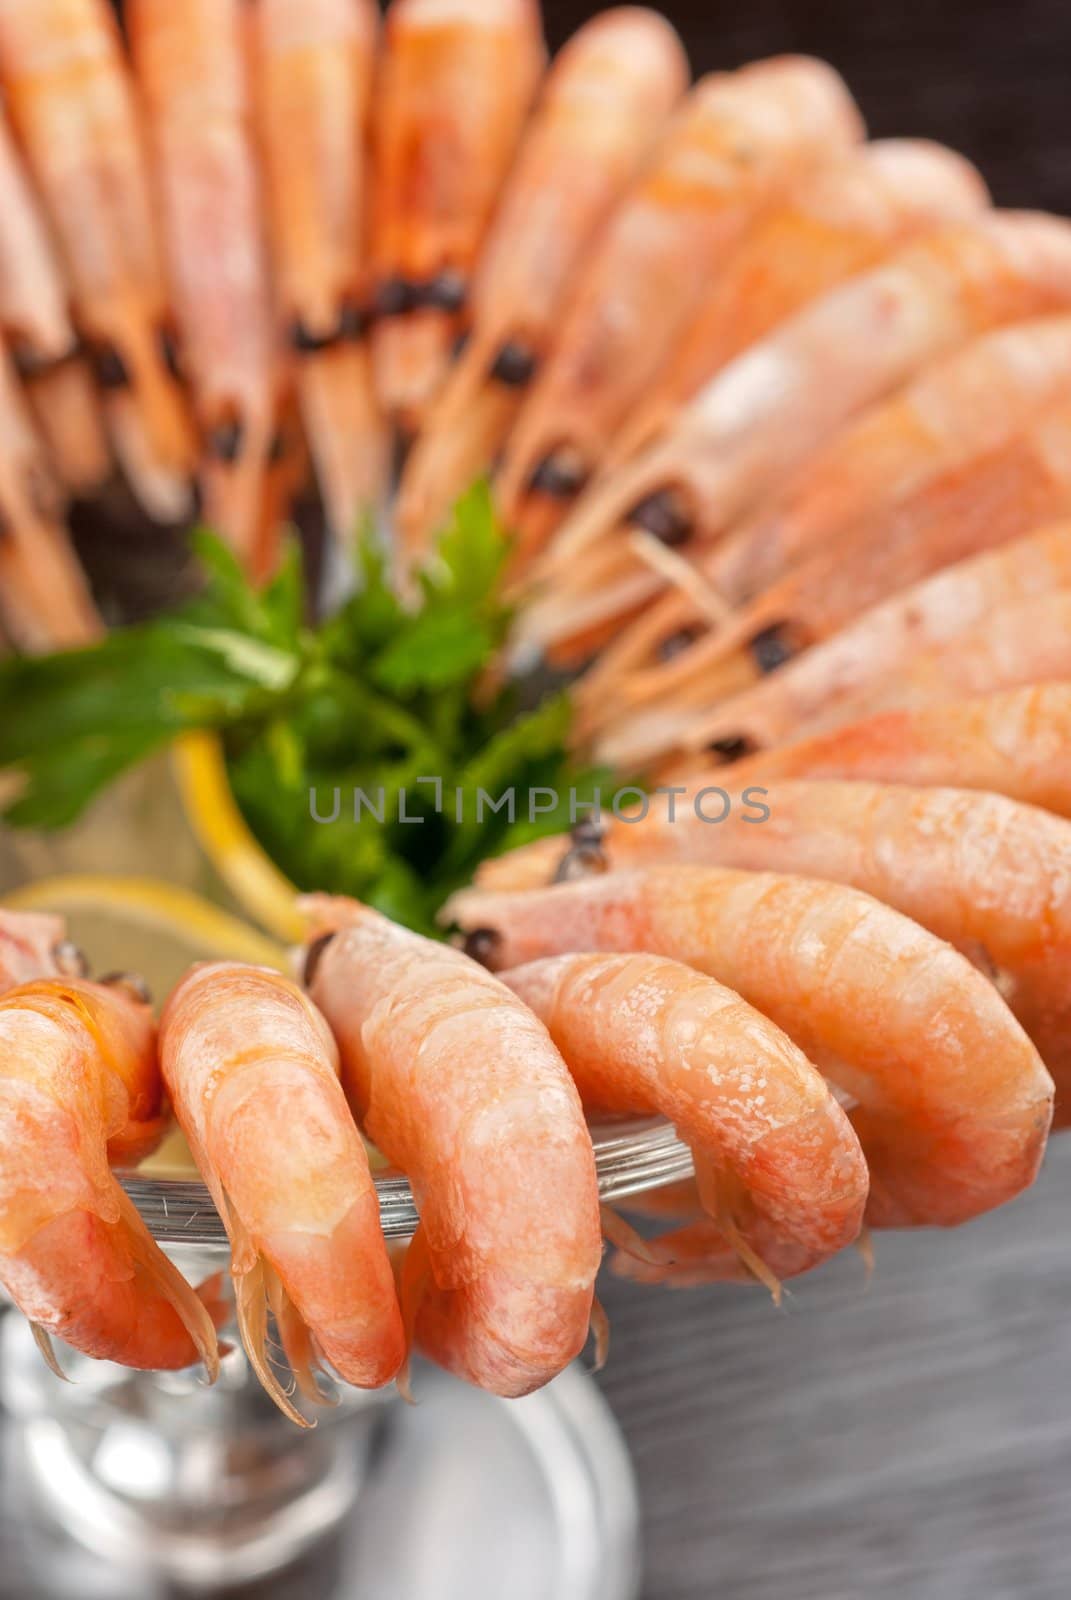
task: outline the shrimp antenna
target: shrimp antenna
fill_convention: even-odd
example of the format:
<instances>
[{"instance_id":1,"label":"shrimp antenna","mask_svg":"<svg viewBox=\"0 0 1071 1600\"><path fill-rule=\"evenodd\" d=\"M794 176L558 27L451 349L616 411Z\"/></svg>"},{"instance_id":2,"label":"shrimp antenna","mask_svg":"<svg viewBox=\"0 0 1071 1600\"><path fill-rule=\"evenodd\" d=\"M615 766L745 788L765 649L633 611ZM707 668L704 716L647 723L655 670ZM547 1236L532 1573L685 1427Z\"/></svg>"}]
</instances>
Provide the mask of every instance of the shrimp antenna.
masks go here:
<instances>
[{"instance_id":1,"label":"shrimp antenna","mask_svg":"<svg viewBox=\"0 0 1071 1600\"><path fill-rule=\"evenodd\" d=\"M595 1342L595 1357L593 1369L594 1375L603 1370L608 1359L610 1344L610 1325L608 1316L597 1296L593 1296L589 1328Z\"/></svg>"},{"instance_id":2,"label":"shrimp antenna","mask_svg":"<svg viewBox=\"0 0 1071 1600\"><path fill-rule=\"evenodd\" d=\"M40 1324L31 1320L29 1324L34 1341L44 1360L49 1369L57 1378L66 1383L70 1384L74 1381L64 1372L57 1357L50 1333Z\"/></svg>"}]
</instances>

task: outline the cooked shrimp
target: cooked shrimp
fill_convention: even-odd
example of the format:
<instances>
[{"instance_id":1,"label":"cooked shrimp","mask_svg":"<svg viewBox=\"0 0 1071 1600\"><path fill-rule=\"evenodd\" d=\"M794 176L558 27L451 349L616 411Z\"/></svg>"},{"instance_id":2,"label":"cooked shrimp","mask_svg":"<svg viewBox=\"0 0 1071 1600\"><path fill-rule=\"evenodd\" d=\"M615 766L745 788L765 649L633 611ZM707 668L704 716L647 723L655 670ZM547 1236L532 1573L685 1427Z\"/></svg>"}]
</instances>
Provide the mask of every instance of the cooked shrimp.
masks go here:
<instances>
[{"instance_id":1,"label":"cooked shrimp","mask_svg":"<svg viewBox=\"0 0 1071 1600\"><path fill-rule=\"evenodd\" d=\"M864 683L856 695L848 685L825 706L817 702L805 719L792 709L797 677L806 695L806 682L822 665L803 671L810 653L754 690L732 698L712 712L681 718L673 737L686 750L746 751L794 737L822 732L881 710L917 707L1043 682L1071 679L1071 641L1063 632L1071 615L1071 589L1022 595L1013 588L1006 600L1003 596L967 625L917 648L892 672ZM860 620L858 638L865 637L865 619ZM826 647L832 654L835 639Z\"/></svg>"},{"instance_id":2,"label":"cooked shrimp","mask_svg":"<svg viewBox=\"0 0 1071 1600\"><path fill-rule=\"evenodd\" d=\"M992 984L957 951L887 906L849 887L782 875L666 866L516 894L460 893L445 909L497 970L570 949L645 950L678 960L717 979L769 1016L855 1103L850 1113L871 1170L869 1218L875 1225L955 1224L1003 1202L1032 1182L1040 1162L1051 1116L1053 1084L1036 1051Z\"/></svg>"},{"instance_id":3,"label":"cooked shrimp","mask_svg":"<svg viewBox=\"0 0 1071 1600\"><path fill-rule=\"evenodd\" d=\"M84 976L84 963L79 951L67 938L65 923L61 917L48 914L14 912L0 908L0 995L16 986L36 979L69 976Z\"/></svg>"},{"instance_id":4,"label":"cooked shrimp","mask_svg":"<svg viewBox=\"0 0 1071 1600\"><path fill-rule=\"evenodd\" d=\"M103 0L0 0L0 78L10 114L60 249L77 316L92 356L116 453L147 512L163 521L179 521L189 510L194 447L182 395L167 367L167 304L140 125L112 7Z\"/></svg>"},{"instance_id":5,"label":"cooked shrimp","mask_svg":"<svg viewBox=\"0 0 1071 1600\"><path fill-rule=\"evenodd\" d=\"M403 1329L366 1153L338 1080L338 1053L325 1022L297 987L276 973L235 963L197 966L172 993L160 1023L160 1056L164 1079L191 1150L229 1232L238 1321L246 1351L267 1392L292 1420L303 1421L285 1395L265 1353L267 1307L273 1309L291 1367L305 1396L316 1399L314 1372L319 1351L347 1382L370 1388L393 1379L404 1356Z\"/></svg>"},{"instance_id":6,"label":"cooked shrimp","mask_svg":"<svg viewBox=\"0 0 1071 1600\"><path fill-rule=\"evenodd\" d=\"M210 1313L154 1241L110 1169L109 1160L128 1164L149 1152L161 1132L161 1089L151 1011L124 989L64 978L26 983L0 999L0 1281L29 1320L52 1365L50 1338L53 1334L88 1355L143 1369L178 1369L202 1360L213 1378L218 1370L216 1335Z\"/></svg>"},{"instance_id":7,"label":"cooked shrimp","mask_svg":"<svg viewBox=\"0 0 1071 1600\"><path fill-rule=\"evenodd\" d=\"M47 226L11 138L5 118L0 116L0 267L0 326L25 384L35 418L65 486L73 492L88 493L104 482L110 467L109 449L89 371L79 354L77 338L69 314L66 289Z\"/></svg>"},{"instance_id":8,"label":"cooked shrimp","mask_svg":"<svg viewBox=\"0 0 1071 1600\"><path fill-rule=\"evenodd\" d=\"M100 635L102 625L78 560L72 549L62 520L61 497L50 463L35 430L5 353L0 347L0 616L13 643L23 651L38 652L87 644Z\"/></svg>"},{"instance_id":9,"label":"cooked shrimp","mask_svg":"<svg viewBox=\"0 0 1071 1600\"><path fill-rule=\"evenodd\" d=\"M499 484L500 509L507 524L519 531L522 562L544 542L572 499L601 460L612 437L698 309L708 283L756 217L810 167L861 138L860 117L842 81L825 63L789 56L702 80L691 92L611 221L568 308L551 357L532 389L507 446Z\"/></svg>"},{"instance_id":10,"label":"cooked shrimp","mask_svg":"<svg viewBox=\"0 0 1071 1600\"><path fill-rule=\"evenodd\" d=\"M265 158L278 297L296 359L301 407L332 532L338 541L353 542L361 512L380 500L386 467L386 441L373 396L369 353L364 338L363 294L366 149L378 12L372 0L263 0L253 15L258 129Z\"/></svg>"},{"instance_id":11,"label":"cooked shrimp","mask_svg":"<svg viewBox=\"0 0 1071 1600\"><path fill-rule=\"evenodd\" d=\"M126 12L136 67L145 104L182 354L206 448L202 477L205 517L229 538L255 576L271 571L275 550L258 539L263 478L270 450L276 382L274 328L253 139L245 44L239 0L131 0Z\"/></svg>"},{"instance_id":12,"label":"cooked shrimp","mask_svg":"<svg viewBox=\"0 0 1071 1600\"><path fill-rule=\"evenodd\" d=\"M574 35L555 60L485 243L472 289L471 330L467 344L436 403L405 467L395 519L412 557L419 557L452 505L492 461L517 416L525 392L548 353L573 278L615 203L687 82L687 62L675 32L658 13L636 6L601 12Z\"/></svg>"},{"instance_id":13,"label":"cooked shrimp","mask_svg":"<svg viewBox=\"0 0 1071 1600\"><path fill-rule=\"evenodd\" d=\"M1034 513L1071 512L1071 480L1062 481L1043 459L1035 461L1034 494L1018 443L922 498L865 528L858 549L815 557L778 585L729 630L695 639L682 632L680 648L666 650L663 663L628 674L620 669L602 684L585 685L580 732L589 733L602 696L618 695L617 705L600 715L606 731L597 742L605 760L648 761L678 743L698 719L705 725L720 700L738 732L725 735L735 749L739 737L764 745L793 735L817 718L827 725L840 716L844 700L865 714L872 695L884 693L888 679L903 672L919 649L946 643L997 607L1071 585L1071 530L1063 523L1017 539L1013 537ZM952 564L903 587L912 572L939 566L944 559ZM1071 409L1065 408L1059 431L1071 444ZM956 562L964 548L981 552ZM1051 441L1051 419L1041 425Z\"/></svg>"},{"instance_id":14,"label":"cooked shrimp","mask_svg":"<svg viewBox=\"0 0 1071 1600\"><path fill-rule=\"evenodd\" d=\"M920 785L946 785L998 793L1071 819L1071 768L1066 757L1071 745L1071 684L1055 681L912 710L885 713L751 755L706 780L713 784L730 780L734 789L770 783L780 777L855 778Z\"/></svg>"},{"instance_id":15,"label":"cooked shrimp","mask_svg":"<svg viewBox=\"0 0 1071 1600\"><path fill-rule=\"evenodd\" d=\"M868 1184L866 1164L849 1121L816 1069L777 1027L730 990L676 962L654 955L565 955L504 973L504 980L547 1026L587 1107L624 1114L664 1113L693 1152L700 1195L712 1220L708 1248L725 1277L739 1277L764 1268L778 1279L806 1271L852 1241L859 1233Z\"/></svg>"},{"instance_id":16,"label":"cooked shrimp","mask_svg":"<svg viewBox=\"0 0 1071 1600\"><path fill-rule=\"evenodd\" d=\"M346 1090L372 1139L409 1177L422 1219L403 1274L403 1305L418 1340L432 1357L456 1373L501 1395L521 1395L548 1381L579 1353L586 1339L601 1248L599 1206L593 1150L575 1088L544 1027L506 987L460 953L412 934L353 902L317 897L307 903L317 941L310 949L305 978L339 1041Z\"/></svg>"},{"instance_id":17,"label":"cooked shrimp","mask_svg":"<svg viewBox=\"0 0 1071 1600\"><path fill-rule=\"evenodd\" d=\"M634 522L657 542L676 547L721 535L762 496L768 495L860 410L885 396L916 372L991 327L1071 305L1071 224L1052 216L996 214L940 229L804 308L718 374L645 452L593 490L560 533L543 576L555 575L553 597L529 609L523 638L531 645L558 646L597 619L611 626L635 597L630 577L643 601L662 584L636 569L638 560L619 533L622 520ZM623 593L611 589L603 573L597 587L568 605L565 590L582 587L585 563L600 544L616 547ZM565 567L578 571L581 582L569 578Z\"/></svg>"},{"instance_id":18,"label":"cooked shrimp","mask_svg":"<svg viewBox=\"0 0 1071 1600\"><path fill-rule=\"evenodd\" d=\"M408 433L418 428L447 371L453 344L465 326L469 286L480 247L545 63L539 9L534 0L392 0L387 13L384 45L373 115L375 174L372 244L379 316L373 330L373 354L379 399L388 416Z\"/></svg>"},{"instance_id":19,"label":"cooked shrimp","mask_svg":"<svg viewBox=\"0 0 1071 1600\"><path fill-rule=\"evenodd\" d=\"M837 155L797 185L769 215L758 223L731 257L700 312L641 405L622 425L606 456L605 470L612 470L662 431L675 410L727 363L808 302L876 262L909 238L941 223L969 217L986 207L988 195L980 175L963 157L945 147L925 141L893 139L876 141Z\"/></svg>"}]
</instances>

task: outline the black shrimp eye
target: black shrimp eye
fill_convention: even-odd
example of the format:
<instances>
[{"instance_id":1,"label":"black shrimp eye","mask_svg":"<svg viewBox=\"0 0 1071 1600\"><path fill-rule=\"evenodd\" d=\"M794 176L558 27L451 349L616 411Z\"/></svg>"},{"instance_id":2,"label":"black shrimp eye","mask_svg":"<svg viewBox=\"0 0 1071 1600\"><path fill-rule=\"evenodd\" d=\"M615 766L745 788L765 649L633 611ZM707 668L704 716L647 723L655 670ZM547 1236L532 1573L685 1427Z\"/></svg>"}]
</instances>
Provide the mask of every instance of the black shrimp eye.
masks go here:
<instances>
[{"instance_id":1,"label":"black shrimp eye","mask_svg":"<svg viewBox=\"0 0 1071 1600\"><path fill-rule=\"evenodd\" d=\"M537 369L538 359L534 351L520 341L510 340L502 345L490 369L490 378L509 388L523 388L530 384Z\"/></svg>"},{"instance_id":2,"label":"black shrimp eye","mask_svg":"<svg viewBox=\"0 0 1071 1600\"><path fill-rule=\"evenodd\" d=\"M290 342L294 350L300 354L315 354L330 348L338 338L337 330L333 329L325 333L316 333L307 326L301 317L297 316L293 320L290 330Z\"/></svg>"},{"instance_id":3,"label":"black shrimp eye","mask_svg":"<svg viewBox=\"0 0 1071 1600\"><path fill-rule=\"evenodd\" d=\"M421 303L429 308L452 314L456 314L462 310L466 302L468 286L466 276L456 269L448 268L440 272L425 285L420 295Z\"/></svg>"},{"instance_id":4,"label":"black shrimp eye","mask_svg":"<svg viewBox=\"0 0 1071 1600\"><path fill-rule=\"evenodd\" d=\"M536 468L529 481L529 492L545 494L556 499L572 499L583 489L588 476L587 469L576 452L564 448L547 456Z\"/></svg>"},{"instance_id":5,"label":"black shrimp eye","mask_svg":"<svg viewBox=\"0 0 1071 1600\"><path fill-rule=\"evenodd\" d=\"M305 988L311 987L323 956L327 948L336 936L334 932L329 932L311 941L306 950L302 975Z\"/></svg>"},{"instance_id":6,"label":"black shrimp eye","mask_svg":"<svg viewBox=\"0 0 1071 1600\"><path fill-rule=\"evenodd\" d=\"M152 1002L151 991L143 977L135 973L117 971L101 976L97 981L103 986L121 989L138 1002L150 1006Z\"/></svg>"},{"instance_id":7,"label":"black shrimp eye","mask_svg":"<svg viewBox=\"0 0 1071 1600\"><path fill-rule=\"evenodd\" d=\"M462 948L465 954L482 965L489 966L501 942L501 935L495 928L481 927L472 930L465 936Z\"/></svg>"},{"instance_id":8,"label":"black shrimp eye","mask_svg":"<svg viewBox=\"0 0 1071 1600\"><path fill-rule=\"evenodd\" d=\"M607 833L606 824L602 821L594 818L586 818L574 824L570 831L570 837L574 845L600 845L605 838Z\"/></svg>"},{"instance_id":9,"label":"black shrimp eye","mask_svg":"<svg viewBox=\"0 0 1071 1600\"><path fill-rule=\"evenodd\" d=\"M52 947L51 955L59 973L64 977L86 979L89 974L89 963L83 951L73 940L63 939Z\"/></svg>"},{"instance_id":10,"label":"black shrimp eye","mask_svg":"<svg viewBox=\"0 0 1071 1600\"><path fill-rule=\"evenodd\" d=\"M693 520L680 492L672 488L665 488L655 492L639 502L630 512L628 518L630 523L641 528L665 545L673 547L684 544L691 538L694 531Z\"/></svg>"},{"instance_id":11,"label":"black shrimp eye","mask_svg":"<svg viewBox=\"0 0 1071 1600\"><path fill-rule=\"evenodd\" d=\"M679 629L665 638L660 644L657 651L660 661L667 662L674 660L695 644L702 635L703 630L693 625Z\"/></svg>"},{"instance_id":12,"label":"black shrimp eye","mask_svg":"<svg viewBox=\"0 0 1071 1600\"><path fill-rule=\"evenodd\" d=\"M796 652L784 624L776 624L755 635L750 642L750 649L759 671L764 675L774 672L792 658Z\"/></svg>"},{"instance_id":13,"label":"black shrimp eye","mask_svg":"<svg viewBox=\"0 0 1071 1600\"><path fill-rule=\"evenodd\" d=\"M557 884L578 881L594 875L606 873L609 869L609 860L598 844L580 844L569 850L562 859L554 875L553 882Z\"/></svg>"},{"instance_id":14,"label":"black shrimp eye","mask_svg":"<svg viewBox=\"0 0 1071 1600\"><path fill-rule=\"evenodd\" d=\"M97 381L101 388L107 390L116 390L128 387L130 383L129 373L126 365L118 350L111 344L98 344L93 351L93 367Z\"/></svg>"},{"instance_id":15,"label":"black shrimp eye","mask_svg":"<svg viewBox=\"0 0 1071 1600\"><path fill-rule=\"evenodd\" d=\"M393 317L402 315L413 309L417 298L412 284L407 280L399 276L385 280L378 288L375 298L375 313L381 317Z\"/></svg>"},{"instance_id":16,"label":"black shrimp eye","mask_svg":"<svg viewBox=\"0 0 1071 1600\"><path fill-rule=\"evenodd\" d=\"M708 746L709 753L720 756L726 763L734 762L757 752L758 746L746 736L733 736L729 735L713 740Z\"/></svg>"},{"instance_id":17,"label":"black shrimp eye","mask_svg":"<svg viewBox=\"0 0 1071 1600\"><path fill-rule=\"evenodd\" d=\"M351 296L343 301L340 309L337 333L339 339L349 342L359 341L366 333L368 320L359 302Z\"/></svg>"},{"instance_id":18,"label":"black shrimp eye","mask_svg":"<svg viewBox=\"0 0 1071 1600\"><path fill-rule=\"evenodd\" d=\"M243 425L239 418L231 418L212 427L208 435L208 447L212 455L225 464L232 465L237 461L241 453L243 441Z\"/></svg>"}]
</instances>

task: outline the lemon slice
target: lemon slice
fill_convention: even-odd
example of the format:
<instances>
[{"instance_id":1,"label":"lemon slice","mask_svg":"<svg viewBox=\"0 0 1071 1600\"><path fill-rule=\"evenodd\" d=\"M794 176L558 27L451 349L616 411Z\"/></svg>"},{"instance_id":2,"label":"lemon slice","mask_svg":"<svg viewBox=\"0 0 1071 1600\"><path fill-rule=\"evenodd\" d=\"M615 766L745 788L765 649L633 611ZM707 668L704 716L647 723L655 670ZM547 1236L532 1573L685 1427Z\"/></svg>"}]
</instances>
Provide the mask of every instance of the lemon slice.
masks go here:
<instances>
[{"instance_id":1,"label":"lemon slice","mask_svg":"<svg viewBox=\"0 0 1071 1600\"><path fill-rule=\"evenodd\" d=\"M263 927L284 942L300 941L306 934L305 922L296 907L297 890L261 847L242 816L230 788L222 746L217 736L193 733L176 742L172 751L173 770L189 823L206 857L237 902Z\"/></svg>"}]
</instances>

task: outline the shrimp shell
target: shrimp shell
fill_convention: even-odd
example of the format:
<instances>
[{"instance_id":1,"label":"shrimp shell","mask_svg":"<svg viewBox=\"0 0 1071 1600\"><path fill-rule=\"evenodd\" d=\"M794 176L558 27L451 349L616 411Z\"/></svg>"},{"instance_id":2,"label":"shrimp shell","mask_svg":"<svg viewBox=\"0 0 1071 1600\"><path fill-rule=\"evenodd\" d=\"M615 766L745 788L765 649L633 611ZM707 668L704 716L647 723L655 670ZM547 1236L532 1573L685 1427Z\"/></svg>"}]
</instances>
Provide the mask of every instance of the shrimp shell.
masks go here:
<instances>
[{"instance_id":1,"label":"shrimp shell","mask_svg":"<svg viewBox=\"0 0 1071 1600\"><path fill-rule=\"evenodd\" d=\"M0 1279L39 1334L39 1341L50 1354L49 1336L56 1335L86 1354L141 1369L178 1369L202 1359L212 1379L219 1369L215 1330L209 1312L156 1244L110 1170L109 1160L134 1161L149 1151L161 1132L161 1086L155 1051L155 1032L149 1009L119 990L69 979L43 979L11 990L0 1002L0 1151Z\"/></svg>"},{"instance_id":2,"label":"shrimp shell","mask_svg":"<svg viewBox=\"0 0 1071 1600\"><path fill-rule=\"evenodd\" d=\"M605 224L618 197L687 83L687 62L675 32L658 13L634 6L601 13L577 31L554 61L484 245L472 291L472 328L467 344L429 416L405 468L395 516L411 558L419 556L456 499L490 463L507 436L535 374L547 356L575 274Z\"/></svg>"},{"instance_id":3,"label":"shrimp shell","mask_svg":"<svg viewBox=\"0 0 1071 1600\"><path fill-rule=\"evenodd\" d=\"M732 988L781 1027L832 1082L858 1102L849 1112L871 1169L870 1221L876 1225L957 1224L1007 1200L1034 1180L1051 1120L1053 1086L1038 1054L994 987L964 956L897 912L851 887L782 875L670 866L615 874L519 894L463 891L442 913L468 932L477 931L497 970L568 950L645 950L680 961Z\"/></svg>"},{"instance_id":4,"label":"shrimp shell","mask_svg":"<svg viewBox=\"0 0 1071 1600\"><path fill-rule=\"evenodd\" d=\"M49 914L14 912L0 908L0 996L12 988L35 979L62 976L61 968L57 963L57 949L62 953L66 938L66 925L61 917Z\"/></svg>"},{"instance_id":5,"label":"shrimp shell","mask_svg":"<svg viewBox=\"0 0 1071 1600\"><path fill-rule=\"evenodd\" d=\"M732 1245L737 1236L778 1279L803 1272L838 1251L858 1235L868 1188L867 1166L850 1124L817 1070L777 1027L728 989L680 964L654 955L564 955L504 973L504 980L547 1026L588 1108L627 1115L660 1113L669 1117L694 1153L699 1187L713 1219L708 1248L727 1278L751 1275Z\"/></svg>"},{"instance_id":6,"label":"shrimp shell","mask_svg":"<svg viewBox=\"0 0 1071 1600\"><path fill-rule=\"evenodd\" d=\"M273 1306L287 1354L304 1393L315 1400L314 1368L319 1350L346 1381L367 1388L393 1379L405 1354L402 1324L366 1153L338 1080L338 1055L326 1024L309 1000L291 982L267 970L225 962L196 967L170 996L161 1021L160 1055L163 1074L180 1124L229 1233L240 1327L251 1361L271 1397L292 1420L302 1422L267 1363L264 1349L266 1300Z\"/></svg>"},{"instance_id":7,"label":"shrimp shell","mask_svg":"<svg viewBox=\"0 0 1071 1600\"><path fill-rule=\"evenodd\" d=\"M307 982L339 1041L346 1090L373 1141L408 1174L422 1220L403 1274L403 1306L423 1348L446 1368L500 1395L519 1396L548 1381L579 1353L586 1339L601 1248L599 1205L593 1149L575 1088L544 1027L506 987L465 956L406 931L353 902L316 896L304 904L319 940Z\"/></svg>"}]
</instances>

